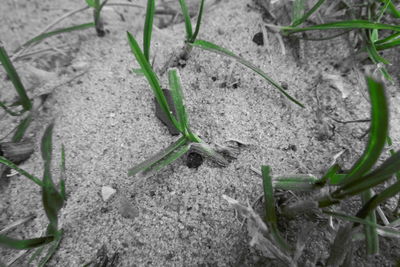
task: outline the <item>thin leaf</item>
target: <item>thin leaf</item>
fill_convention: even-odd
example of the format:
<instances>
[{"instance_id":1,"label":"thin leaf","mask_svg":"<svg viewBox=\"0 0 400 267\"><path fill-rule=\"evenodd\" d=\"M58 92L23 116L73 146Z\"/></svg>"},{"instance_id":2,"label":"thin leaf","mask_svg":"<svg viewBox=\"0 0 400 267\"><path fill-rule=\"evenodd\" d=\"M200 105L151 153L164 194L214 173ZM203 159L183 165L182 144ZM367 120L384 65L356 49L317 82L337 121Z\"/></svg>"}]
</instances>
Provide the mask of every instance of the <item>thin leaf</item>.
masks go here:
<instances>
[{"instance_id":1,"label":"thin leaf","mask_svg":"<svg viewBox=\"0 0 400 267\"><path fill-rule=\"evenodd\" d=\"M275 200L273 194L272 178L270 175L270 166L262 166L262 172L263 182L264 194L266 209L266 221L270 227L272 235L282 250L288 253L290 252L290 248L286 241L282 237L277 226L277 219L275 211Z\"/></svg>"},{"instance_id":2,"label":"thin leaf","mask_svg":"<svg viewBox=\"0 0 400 267\"><path fill-rule=\"evenodd\" d=\"M205 0L201 0L201 1L197 18L196 26L195 31L192 36L189 40L191 43L195 41L199 32L201 24L202 17L203 13L204 5Z\"/></svg>"},{"instance_id":3,"label":"thin leaf","mask_svg":"<svg viewBox=\"0 0 400 267\"><path fill-rule=\"evenodd\" d=\"M22 107L23 105L24 110L28 111L32 108L32 104L26 93L26 91L15 68L14 67L3 45L0 40L0 61L2 64L9 78L13 84L18 94L21 101Z\"/></svg>"},{"instance_id":4,"label":"thin leaf","mask_svg":"<svg viewBox=\"0 0 400 267\"><path fill-rule=\"evenodd\" d=\"M189 43L189 45L196 47L216 53L221 55L226 56L233 58L240 63L245 66L249 68L258 74L266 80L272 85L279 90L279 91L293 102L303 108L305 107L298 101L285 92L281 85L278 84L269 77L260 69L251 63L240 57L235 55L235 54L228 50L212 43L202 40L197 40L192 43Z\"/></svg>"},{"instance_id":5,"label":"thin leaf","mask_svg":"<svg viewBox=\"0 0 400 267\"><path fill-rule=\"evenodd\" d=\"M293 21L291 25L292 27L296 27L300 25L306 21L321 5L326 1L324 0L318 0L312 8L308 11L301 17Z\"/></svg>"},{"instance_id":6,"label":"thin leaf","mask_svg":"<svg viewBox=\"0 0 400 267\"><path fill-rule=\"evenodd\" d=\"M149 63L140 49L138 44L132 35L128 32L127 34L131 49L142 69L155 95L156 99L160 105L162 109L174 126L181 132L184 130L182 129L170 110L165 96L164 96L163 92L156 75L152 69Z\"/></svg>"},{"instance_id":7,"label":"thin leaf","mask_svg":"<svg viewBox=\"0 0 400 267\"><path fill-rule=\"evenodd\" d=\"M150 54L151 39L152 33L153 21L155 10L155 1L153 0L148 0L147 3L146 15L144 27L143 38L143 53L147 61L149 62Z\"/></svg>"},{"instance_id":8,"label":"thin leaf","mask_svg":"<svg viewBox=\"0 0 400 267\"><path fill-rule=\"evenodd\" d=\"M382 231L398 238L400 238L400 231L390 227L383 226L358 217L353 216L344 214L342 213L323 210L323 213L342 219L348 221L365 225L373 226Z\"/></svg>"},{"instance_id":9,"label":"thin leaf","mask_svg":"<svg viewBox=\"0 0 400 267\"><path fill-rule=\"evenodd\" d=\"M162 159L166 157L174 151L185 145L187 141L185 137L183 136L182 136L175 142L166 148L162 150L153 156L149 159L143 162L132 168L128 171L128 175L130 176L134 176L140 172L144 171L150 168L158 162L162 160Z\"/></svg>"},{"instance_id":10,"label":"thin leaf","mask_svg":"<svg viewBox=\"0 0 400 267\"><path fill-rule=\"evenodd\" d=\"M37 43L45 39L58 34L64 33L81 30L87 29L93 27L95 27L95 23L91 22L87 23L76 25L69 27L57 29L53 31L47 32L39 35L33 38L25 43L14 52L17 52L23 48L35 43Z\"/></svg>"},{"instance_id":11,"label":"thin leaf","mask_svg":"<svg viewBox=\"0 0 400 267\"><path fill-rule=\"evenodd\" d=\"M393 142L392 144L392 140L389 135L388 137L387 135L387 143L390 148L389 149L390 155L393 156L395 155L395 152L393 148L392 149ZM400 181L400 172L396 172L396 174L395 174L398 181Z\"/></svg>"},{"instance_id":12,"label":"thin leaf","mask_svg":"<svg viewBox=\"0 0 400 267\"><path fill-rule=\"evenodd\" d=\"M367 77L367 82L370 96L371 106L371 116L370 135L368 143L363 154L353 166L350 170L341 188L342 191L363 179L362 175L369 171L373 167L380 155L384 147L388 131L388 125L389 121L388 116L388 106L385 95L383 84L374 80L370 77Z\"/></svg>"},{"instance_id":13,"label":"thin leaf","mask_svg":"<svg viewBox=\"0 0 400 267\"><path fill-rule=\"evenodd\" d=\"M342 21L323 24L316 25L302 28L298 28L289 26L285 26L281 28L285 34L290 34L307 31L321 30L340 29L369 29L388 30L392 30L398 32L400 31L400 26L387 24L377 23L372 22L365 20L351 20L347 21Z\"/></svg>"},{"instance_id":14,"label":"thin leaf","mask_svg":"<svg viewBox=\"0 0 400 267\"><path fill-rule=\"evenodd\" d=\"M338 267L341 266L345 259L347 254L350 250L349 249L352 245L351 241L352 241L351 237L352 237L351 233L353 229L352 228L352 224L347 224L345 225L340 227L337 233L334 241L332 245L331 246L329 254L329 258L327 259L326 266Z\"/></svg>"},{"instance_id":15,"label":"thin leaf","mask_svg":"<svg viewBox=\"0 0 400 267\"><path fill-rule=\"evenodd\" d=\"M30 114L20 122L16 129L16 131L13 136L12 138L12 142L16 142L14 143L21 141L23 137L24 136L27 129L32 121L32 115Z\"/></svg>"},{"instance_id":16,"label":"thin leaf","mask_svg":"<svg viewBox=\"0 0 400 267\"><path fill-rule=\"evenodd\" d=\"M316 183L319 181L316 177L308 175L298 175L294 176L290 176L274 177L272 183L274 187L275 188L283 190L305 191L312 191L315 189Z\"/></svg>"},{"instance_id":17,"label":"thin leaf","mask_svg":"<svg viewBox=\"0 0 400 267\"><path fill-rule=\"evenodd\" d=\"M392 48L399 46L400 46L400 38L398 39L397 39L393 41L389 42L376 45L376 50L380 51Z\"/></svg>"},{"instance_id":18,"label":"thin leaf","mask_svg":"<svg viewBox=\"0 0 400 267\"><path fill-rule=\"evenodd\" d=\"M394 39L396 39L400 36L400 32L398 32L393 34L392 34L380 40L377 40L375 43L375 45L378 45L383 44L390 41Z\"/></svg>"},{"instance_id":19,"label":"thin leaf","mask_svg":"<svg viewBox=\"0 0 400 267\"><path fill-rule=\"evenodd\" d=\"M326 173L316 184L319 186L324 186L328 180L331 185L333 183L332 179L336 173L340 170L340 166L337 164L335 164L331 166Z\"/></svg>"},{"instance_id":20,"label":"thin leaf","mask_svg":"<svg viewBox=\"0 0 400 267\"><path fill-rule=\"evenodd\" d=\"M192 30L192 26L190 17L189 13L185 0L179 0L179 1L184 19L185 23L186 33L186 40L192 40L193 35Z\"/></svg>"},{"instance_id":21,"label":"thin leaf","mask_svg":"<svg viewBox=\"0 0 400 267\"><path fill-rule=\"evenodd\" d=\"M178 122L180 123L181 128L187 131L188 123L188 116L185 110L185 107L183 101L183 93L182 91L180 78L178 70L174 68L174 69L169 70L169 84L175 108L176 108L178 118Z\"/></svg>"},{"instance_id":22,"label":"thin leaf","mask_svg":"<svg viewBox=\"0 0 400 267\"><path fill-rule=\"evenodd\" d=\"M6 235L0 235L0 246L1 246L14 249L22 250L35 248L46 244L53 241L54 240L54 236L48 236L36 238L31 239L19 240L5 236Z\"/></svg>"},{"instance_id":23,"label":"thin leaf","mask_svg":"<svg viewBox=\"0 0 400 267\"><path fill-rule=\"evenodd\" d=\"M19 173L32 181L38 185L42 187L43 187L44 184L43 183L40 179L30 174L24 170L20 168L12 162L9 160L1 156L0 157L0 163L5 165L10 168L13 169Z\"/></svg>"},{"instance_id":24,"label":"thin leaf","mask_svg":"<svg viewBox=\"0 0 400 267\"><path fill-rule=\"evenodd\" d=\"M52 133L54 125L52 122L46 129L44 134L42 138L41 147L41 151L44 162L44 172L43 179L42 196L43 206L50 223L49 224L47 232L49 234L56 235L58 231L58 213L64 204L64 200L62 196L56 189L51 177L51 157L52 149Z\"/></svg>"},{"instance_id":25,"label":"thin leaf","mask_svg":"<svg viewBox=\"0 0 400 267\"><path fill-rule=\"evenodd\" d=\"M386 64L391 64L385 58L381 57L376 49L374 44L370 41L369 41L366 46L368 54L370 58L374 63L375 64L381 63ZM393 79L388 72L385 67L383 67L383 66L379 68L381 72L387 80L392 81Z\"/></svg>"},{"instance_id":26,"label":"thin leaf","mask_svg":"<svg viewBox=\"0 0 400 267\"><path fill-rule=\"evenodd\" d=\"M218 164L222 166L226 166L229 165L229 162L220 154L213 149L207 144L200 140L196 143L192 143L191 146L192 149L200 154L213 160Z\"/></svg>"}]
</instances>

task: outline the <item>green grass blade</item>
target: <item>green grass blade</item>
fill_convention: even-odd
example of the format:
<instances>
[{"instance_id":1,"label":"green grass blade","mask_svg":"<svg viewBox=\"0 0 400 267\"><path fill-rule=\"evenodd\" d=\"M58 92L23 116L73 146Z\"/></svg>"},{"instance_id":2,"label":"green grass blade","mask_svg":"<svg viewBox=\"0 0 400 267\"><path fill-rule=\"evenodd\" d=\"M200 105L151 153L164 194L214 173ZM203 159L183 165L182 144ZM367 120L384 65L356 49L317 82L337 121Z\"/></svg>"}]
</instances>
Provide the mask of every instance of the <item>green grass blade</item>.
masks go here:
<instances>
[{"instance_id":1,"label":"green grass blade","mask_svg":"<svg viewBox=\"0 0 400 267\"><path fill-rule=\"evenodd\" d=\"M393 228L382 226L378 224L369 221L361 218L337 212L327 211L329 210L323 210L323 213L348 221L355 223L372 226L382 231L398 238L400 238L400 231L397 230Z\"/></svg>"},{"instance_id":2,"label":"green grass blade","mask_svg":"<svg viewBox=\"0 0 400 267\"><path fill-rule=\"evenodd\" d=\"M32 104L26 93L26 91L15 68L14 67L3 45L0 40L0 61L2 64L9 78L12 82L18 94L21 101L22 107L23 105L24 110L28 111L32 108Z\"/></svg>"},{"instance_id":3,"label":"green grass blade","mask_svg":"<svg viewBox=\"0 0 400 267\"><path fill-rule=\"evenodd\" d=\"M186 145L187 141L185 137L183 136L182 136L175 142L166 148L156 154L149 159L143 162L132 168L128 171L128 176L133 176L150 168L158 162L172 153L176 150L185 145Z\"/></svg>"},{"instance_id":4,"label":"green grass blade","mask_svg":"<svg viewBox=\"0 0 400 267\"><path fill-rule=\"evenodd\" d=\"M331 166L323 177L315 183L319 186L324 186L328 181L331 185L334 181L331 181L340 169L340 166L337 164L335 164Z\"/></svg>"},{"instance_id":5,"label":"green grass blade","mask_svg":"<svg viewBox=\"0 0 400 267\"><path fill-rule=\"evenodd\" d=\"M364 218L380 204L385 202L388 199L394 196L400 192L400 181L397 181L396 183L389 187L384 190L380 193L371 198L367 203L365 203L361 210L357 213L357 217Z\"/></svg>"},{"instance_id":6,"label":"green grass blade","mask_svg":"<svg viewBox=\"0 0 400 267\"><path fill-rule=\"evenodd\" d=\"M43 186L43 182L38 178L30 174L24 170L20 168L12 162L9 160L1 156L0 157L0 163L5 165L10 168L13 169L19 173L32 181L38 185L42 187Z\"/></svg>"},{"instance_id":7,"label":"green grass blade","mask_svg":"<svg viewBox=\"0 0 400 267\"><path fill-rule=\"evenodd\" d=\"M47 232L49 234L56 235L58 231L58 213L64 204L64 200L60 193L56 189L51 177L51 163L52 155L51 157L52 149L52 134L54 125L52 122L46 129L44 134L42 138L41 147L41 151L44 162L44 170L43 179L42 196L43 206L46 214L49 220L49 224Z\"/></svg>"},{"instance_id":8,"label":"green grass blade","mask_svg":"<svg viewBox=\"0 0 400 267\"><path fill-rule=\"evenodd\" d=\"M363 154L353 166L349 172L345 180L344 180L342 188L343 190L357 183L363 179L362 175L369 171L374 165L380 156L385 144L388 131L389 118L387 101L385 95L383 84L374 80L370 77L367 77L367 82L370 96L371 106L371 116L370 135L368 143Z\"/></svg>"},{"instance_id":9,"label":"green grass blade","mask_svg":"<svg viewBox=\"0 0 400 267\"><path fill-rule=\"evenodd\" d=\"M275 211L275 201L273 193L272 178L270 175L270 166L262 166L262 172L263 182L266 213L266 221L271 229L271 233L277 243L282 250L288 253L290 252L290 247L281 235L278 229L277 224L277 217Z\"/></svg>"},{"instance_id":10,"label":"green grass blade","mask_svg":"<svg viewBox=\"0 0 400 267\"><path fill-rule=\"evenodd\" d=\"M307 31L321 30L340 29L369 29L386 30L390 30L398 32L400 31L400 26L380 23L376 23L365 20L351 20L347 21L342 21L323 24L316 25L308 27L300 28L293 27L289 26L285 26L281 28L284 34L290 34Z\"/></svg>"},{"instance_id":11,"label":"green grass blade","mask_svg":"<svg viewBox=\"0 0 400 267\"><path fill-rule=\"evenodd\" d=\"M146 15L145 20L143 38L143 53L147 61L150 62L149 57L150 59L150 51L151 41L153 22L155 10L155 1L153 0L148 0L147 3Z\"/></svg>"},{"instance_id":12,"label":"green grass blade","mask_svg":"<svg viewBox=\"0 0 400 267\"><path fill-rule=\"evenodd\" d=\"M192 40L193 35L192 30L192 26L190 16L185 0L179 0L179 1L184 19L185 23L186 33L186 40Z\"/></svg>"},{"instance_id":13,"label":"green grass blade","mask_svg":"<svg viewBox=\"0 0 400 267\"><path fill-rule=\"evenodd\" d=\"M0 246L20 250L30 249L38 247L44 245L53 241L54 240L54 236L48 236L30 239L23 240L19 240L5 236L6 235L0 235Z\"/></svg>"},{"instance_id":14,"label":"green grass blade","mask_svg":"<svg viewBox=\"0 0 400 267\"><path fill-rule=\"evenodd\" d=\"M387 60L380 56L376 49L374 44L372 43L374 42L368 42L367 46L366 46L368 54L373 63L375 64L381 63L386 64L391 64ZM385 67L380 67L380 70L381 72L387 80L392 81L393 79L388 72Z\"/></svg>"},{"instance_id":15,"label":"green grass blade","mask_svg":"<svg viewBox=\"0 0 400 267\"><path fill-rule=\"evenodd\" d=\"M274 81L269 77L260 69L251 63L240 57L228 50L212 43L202 40L197 40L192 43L190 43L190 45L196 47L209 51L225 56L227 56L235 59L236 61L249 68L258 74L266 80L272 85L279 90L279 91L293 102L303 108L305 107L298 101L285 92L281 85L280 85Z\"/></svg>"},{"instance_id":16,"label":"green grass blade","mask_svg":"<svg viewBox=\"0 0 400 267\"><path fill-rule=\"evenodd\" d=\"M339 191L339 195L334 193L334 197L341 197L355 195L365 190L373 187L391 178L395 173L400 171L400 151L398 151L375 170L368 174L362 177L362 181L359 182L345 189L346 190Z\"/></svg>"},{"instance_id":17,"label":"green grass blade","mask_svg":"<svg viewBox=\"0 0 400 267\"><path fill-rule=\"evenodd\" d=\"M293 26L294 23L299 20L304 16L305 9L305 5L304 0L295 0L293 1L292 14L292 21L291 25Z\"/></svg>"},{"instance_id":18,"label":"green grass blade","mask_svg":"<svg viewBox=\"0 0 400 267\"><path fill-rule=\"evenodd\" d=\"M181 83L178 70L174 68L169 70L169 85L170 87L173 100L177 113L178 118L178 122L180 123L181 128L187 131L188 123L188 118L183 101L183 94L181 86Z\"/></svg>"},{"instance_id":19,"label":"green grass blade","mask_svg":"<svg viewBox=\"0 0 400 267\"><path fill-rule=\"evenodd\" d=\"M312 8L308 11L301 17L293 21L291 25L292 27L296 27L300 25L306 21L321 5L326 1L324 0L318 0Z\"/></svg>"},{"instance_id":20,"label":"green grass blade","mask_svg":"<svg viewBox=\"0 0 400 267\"><path fill-rule=\"evenodd\" d=\"M50 246L46 254L40 261L38 265L38 267L44 267L54 254L58 248L60 243L61 243L63 232L63 230L60 230L56 236L55 239Z\"/></svg>"},{"instance_id":21,"label":"green grass blade","mask_svg":"<svg viewBox=\"0 0 400 267\"><path fill-rule=\"evenodd\" d=\"M205 143L200 139L196 136L193 136L198 139L196 143L192 143L191 146L192 149L205 157L207 157L213 160L218 164L222 166L226 166L229 165L229 162L220 154L213 149L207 144Z\"/></svg>"},{"instance_id":22,"label":"green grass blade","mask_svg":"<svg viewBox=\"0 0 400 267\"><path fill-rule=\"evenodd\" d=\"M376 50L380 51L393 48L399 46L400 46L400 38L398 39L397 39L393 41L389 42L376 45Z\"/></svg>"},{"instance_id":23,"label":"green grass blade","mask_svg":"<svg viewBox=\"0 0 400 267\"><path fill-rule=\"evenodd\" d=\"M396 18L400 18L400 11L398 11L396 7L391 0L381 0L381 2L389 2L388 5L388 9L389 9L391 14Z\"/></svg>"},{"instance_id":24,"label":"green grass blade","mask_svg":"<svg viewBox=\"0 0 400 267\"><path fill-rule=\"evenodd\" d=\"M274 188L280 189L283 190L304 191L313 191L315 188L316 183L319 180L315 177L307 175L303 176L298 175L296 176L290 176L274 177L272 183Z\"/></svg>"},{"instance_id":25,"label":"green grass blade","mask_svg":"<svg viewBox=\"0 0 400 267\"><path fill-rule=\"evenodd\" d=\"M180 126L176 119L172 114L169 108L168 103L160 85L158 79L156 75L152 69L149 63L146 59L134 37L128 32L127 34L131 49L137 60L155 95L157 101L164 112L175 127L181 132L183 132L183 130Z\"/></svg>"},{"instance_id":26,"label":"green grass blade","mask_svg":"<svg viewBox=\"0 0 400 267\"><path fill-rule=\"evenodd\" d=\"M95 6L95 1L93 0L85 0L88 6L94 8Z\"/></svg>"},{"instance_id":27,"label":"green grass blade","mask_svg":"<svg viewBox=\"0 0 400 267\"><path fill-rule=\"evenodd\" d=\"M191 43L195 41L199 32L201 24L202 17L204 8L204 4L205 0L201 0L201 1L197 18L196 26L195 31L192 36L189 40Z\"/></svg>"},{"instance_id":28,"label":"green grass blade","mask_svg":"<svg viewBox=\"0 0 400 267\"><path fill-rule=\"evenodd\" d=\"M26 110L24 110L20 112L16 112L12 111L9 107L8 108L4 102L0 102L0 107L7 113L12 116L19 116L23 114Z\"/></svg>"},{"instance_id":29,"label":"green grass blade","mask_svg":"<svg viewBox=\"0 0 400 267\"><path fill-rule=\"evenodd\" d=\"M90 22L88 23L87 23L76 25L69 27L57 29L56 30L44 33L37 36L28 41L14 51L15 53L22 49L22 48L26 47L35 43L37 43L45 39L62 33L66 33L74 31L83 30L90 28L95 27L95 23L91 22Z\"/></svg>"},{"instance_id":30,"label":"green grass blade","mask_svg":"<svg viewBox=\"0 0 400 267\"><path fill-rule=\"evenodd\" d=\"M13 136L12 138L12 142L16 142L14 143L21 141L24 136L27 129L32 121L32 115L30 114L20 122L16 129L16 131Z\"/></svg>"},{"instance_id":31,"label":"green grass blade","mask_svg":"<svg viewBox=\"0 0 400 267\"><path fill-rule=\"evenodd\" d=\"M366 242L367 254L371 255L373 254L377 254L379 251L379 239L377 229L375 226L369 225L365 225L364 230L366 238ZM371 191L370 189L361 193L361 198L364 205L366 203L371 199L372 195ZM376 215L374 210L371 210L368 215L364 218L375 225L376 223Z\"/></svg>"},{"instance_id":32,"label":"green grass blade","mask_svg":"<svg viewBox=\"0 0 400 267\"><path fill-rule=\"evenodd\" d=\"M377 40L375 43L375 45L382 44L390 41L394 39L396 39L400 36L400 32L399 32L392 34L380 40Z\"/></svg>"}]
</instances>

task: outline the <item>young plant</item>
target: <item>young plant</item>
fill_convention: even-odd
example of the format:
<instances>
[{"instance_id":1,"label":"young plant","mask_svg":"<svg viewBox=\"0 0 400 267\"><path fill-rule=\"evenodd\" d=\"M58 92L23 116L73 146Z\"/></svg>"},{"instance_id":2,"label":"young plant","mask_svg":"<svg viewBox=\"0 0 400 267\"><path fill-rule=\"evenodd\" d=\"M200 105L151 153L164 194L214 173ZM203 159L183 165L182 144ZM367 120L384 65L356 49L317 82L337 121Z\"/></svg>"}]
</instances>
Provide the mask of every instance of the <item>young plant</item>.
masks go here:
<instances>
[{"instance_id":1,"label":"young plant","mask_svg":"<svg viewBox=\"0 0 400 267\"><path fill-rule=\"evenodd\" d=\"M21 250L39 247L38 253L33 254L37 258L45 247L42 246L51 243L45 256L39 260L39 266L44 266L55 252L58 247L62 237L63 230L59 228L58 215L66 200L64 175L65 171L65 156L64 147L62 147L61 162L61 176L58 190L52 179L51 171L52 149L52 133L54 125L52 122L46 129L42 138L41 145L41 152L44 163L44 172L42 180L30 174L24 170L18 167L6 158L0 156L0 162L13 169L37 184L42 188L42 201L45 212L49 222L45 236L31 239L19 240L2 235L0 235L0 246Z\"/></svg>"},{"instance_id":2,"label":"young plant","mask_svg":"<svg viewBox=\"0 0 400 267\"><path fill-rule=\"evenodd\" d=\"M228 165L225 159L214 151L197 136L190 128L188 117L183 101L183 94L180 80L178 72L175 68L169 71L169 84L173 100L173 104L177 112L176 118L173 114L162 89L157 76L143 53L134 37L128 32L128 40L132 51L151 87L158 103L168 119L171 123L182 135L179 139L168 147L142 163L129 170L128 175L133 176L138 174L142 176L149 176L171 163L185 154L191 147L223 164Z\"/></svg>"},{"instance_id":3,"label":"young plant","mask_svg":"<svg viewBox=\"0 0 400 267\"><path fill-rule=\"evenodd\" d=\"M286 92L281 85L276 82L260 69L248 61L236 55L232 52L228 50L213 43L204 40L196 39L199 32L203 13L204 5L204 0L201 0L200 6L197 19L196 27L194 33L192 31L192 26L187 6L185 0L179 0L184 18L185 22L186 36L185 47L179 58L187 60L193 47L195 47L212 52L225 56L232 58L241 64L248 68L252 70L263 78L274 87L279 90L282 94L288 98L293 102L303 108L305 107L297 100Z\"/></svg>"},{"instance_id":4,"label":"young plant","mask_svg":"<svg viewBox=\"0 0 400 267\"><path fill-rule=\"evenodd\" d=\"M105 33L103 21L101 17L101 11L104 6L107 2L109 0L104 0L104 1L100 3L100 0L86 0L86 2L88 6L93 8L94 23L97 35L100 37L101 37L105 36Z\"/></svg>"}]
</instances>

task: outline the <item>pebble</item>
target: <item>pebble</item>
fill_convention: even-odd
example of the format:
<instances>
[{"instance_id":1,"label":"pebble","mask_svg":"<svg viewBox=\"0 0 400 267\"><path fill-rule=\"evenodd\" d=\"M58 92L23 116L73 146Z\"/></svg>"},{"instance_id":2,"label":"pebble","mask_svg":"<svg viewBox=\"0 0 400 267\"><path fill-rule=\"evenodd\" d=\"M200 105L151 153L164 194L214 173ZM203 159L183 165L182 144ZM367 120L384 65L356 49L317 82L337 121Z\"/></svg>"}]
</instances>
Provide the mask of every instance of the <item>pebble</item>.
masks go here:
<instances>
[{"instance_id":1,"label":"pebble","mask_svg":"<svg viewBox=\"0 0 400 267\"><path fill-rule=\"evenodd\" d=\"M103 201L107 202L116 192L117 191L113 188L108 186L103 186L101 189L101 194Z\"/></svg>"}]
</instances>

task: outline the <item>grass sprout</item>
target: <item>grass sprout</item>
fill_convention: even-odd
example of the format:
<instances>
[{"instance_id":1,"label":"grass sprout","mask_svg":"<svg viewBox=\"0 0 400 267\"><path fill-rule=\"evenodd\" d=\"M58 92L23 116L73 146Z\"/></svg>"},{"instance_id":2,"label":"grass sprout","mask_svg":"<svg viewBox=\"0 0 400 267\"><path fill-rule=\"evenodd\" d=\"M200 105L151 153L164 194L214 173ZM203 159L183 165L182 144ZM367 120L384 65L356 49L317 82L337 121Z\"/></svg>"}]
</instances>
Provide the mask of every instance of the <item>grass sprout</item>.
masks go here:
<instances>
[{"instance_id":1,"label":"grass sprout","mask_svg":"<svg viewBox=\"0 0 400 267\"><path fill-rule=\"evenodd\" d=\"M93 8L94 19L94 23L97 35L102 38L105 34L103 22L101 18L101 11L103 7L104 7L108 0L104 0L103 2L100 2L100 0L85 0L88 6Z\"/></svg>"},{"instance_id":2,"label":"grass sprout","mask_svg":"<svg viewBox=\"0 0 400 267\"><path fill-rule=\"evenodd\" d=\"M160 85L159 80L134 37L128 32L127 34L129 43L132 51L143 72L143 73L152 89L158 103L170 122L182 135L178 140L149 159L128 170L128 175L132 176L139 175L143 177L147 177L155 173L182 156L193 146L195 146L204 152L207 156L212 158L219 162L223 159L222 162L227 165L227 162L216 152L201 140L197 135L192 132L190 128L188 116L186 112L183 100L183 90L182 92L180 77L177 69L170 69L168 75L171 92L174 106L177 112L177 117L174 116L170 108L165 95Z\"/></svg>"},{"instance_id":3,"label":"grass sprout","mask_svg":"<svg viewBox=\"0 0 400 267\"><path fill-rule=\"evenodd\" d=\"M185 23L186 35L186 42L188 43L192 43L195 41L200 30L201 22L204 9L204 4L205 0L201 0L198 13L195 31L193 33L191 20L190 16L185 0L179 0L179 1L184 19Z\"/></svg>"},{"instance_id":4,"label":"grass sprout","mask_svg":"<svg viewBox=\"0 0 400 267\"><path fill-rule=\"evenodd\" d=\"M58 215L66 200L64 175L65 169L65 154L64 147L62 147L61 160L61 174L59 189L57 189L52 179L51 171L52 149L52 134L54 125L52 122L46 129L43 135L41 143L41 152L44 163L44 170L43 179L41 180L14 165L12 162L0 156L0 163L4 164L20 173L33 181L42 188L42 201L45 212L49 222L46 231L46 235L42 237L32 239L18 240L8 237L4 235L0 235L0 245L10 248L17 249L30 249L39 247L40 253L35 253L38 257L42 251L42 246L51 243L46 254L39 262L39 266L44 266L54 253L56 250L62 238L63 230L59 228L58 219Z\"/></svg>"}]
</instances>

